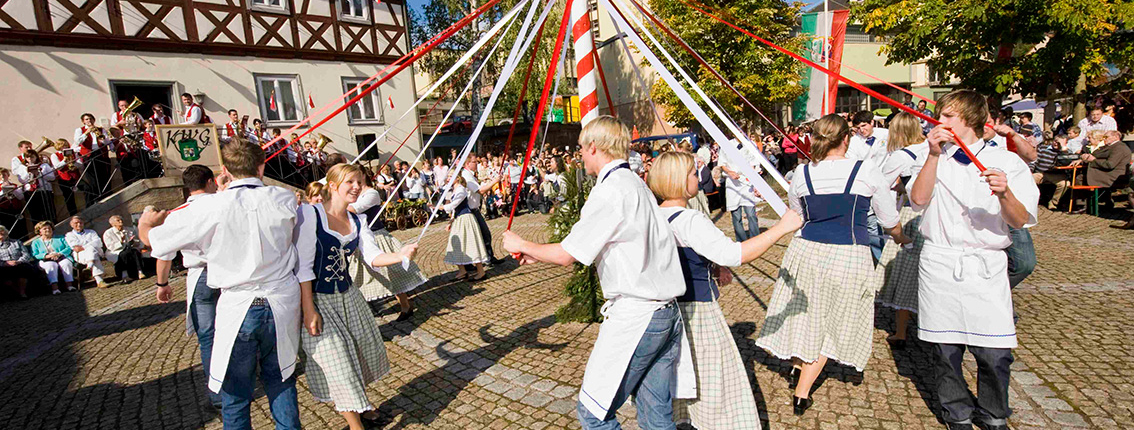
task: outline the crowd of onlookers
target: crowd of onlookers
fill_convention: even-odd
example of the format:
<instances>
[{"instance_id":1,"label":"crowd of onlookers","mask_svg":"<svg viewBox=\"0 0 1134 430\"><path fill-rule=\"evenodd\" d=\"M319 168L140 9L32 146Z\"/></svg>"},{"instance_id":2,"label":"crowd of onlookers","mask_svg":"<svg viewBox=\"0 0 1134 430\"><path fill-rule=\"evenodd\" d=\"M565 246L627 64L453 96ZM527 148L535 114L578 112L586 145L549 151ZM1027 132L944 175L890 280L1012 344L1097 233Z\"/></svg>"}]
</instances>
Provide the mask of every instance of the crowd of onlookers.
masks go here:
<instances>
[{"instance_id":1,"label":"crowd of onlookers","mask_svg":"<svg viewBox=\"0 0 1134 430\"><path fill-rule=\"evenodd\" d=\"M76 291L83 283L82 274L89 270L93 283L100 288L108 287L104 264L110 262L120 284L127 284L136 279L145 279L143 253L148 251L141 242L134 228L126 226L124 219L116 214L109 218L110 227L100 234L89 228L81 217L73 216L70 220L71 231L62 236L54 234L54 225L46 220L38 223L34 227L35 236L28 245L10 236L8 228L0 225L0 282L6 286L5 291L14 291L19 298L26 299L30 293L29 289L45 285L50 289L51 294L59 294L63 291Z\"/></svg>"}]
</instances>

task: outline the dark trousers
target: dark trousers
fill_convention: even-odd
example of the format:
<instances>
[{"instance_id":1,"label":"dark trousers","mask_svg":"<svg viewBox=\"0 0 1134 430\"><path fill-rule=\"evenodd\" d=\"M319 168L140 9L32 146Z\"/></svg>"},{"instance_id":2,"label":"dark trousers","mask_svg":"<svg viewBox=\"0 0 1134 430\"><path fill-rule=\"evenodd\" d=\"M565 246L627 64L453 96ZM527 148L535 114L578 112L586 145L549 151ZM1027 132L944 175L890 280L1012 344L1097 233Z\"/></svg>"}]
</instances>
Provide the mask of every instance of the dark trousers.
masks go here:
<instances>
[{"instance_id":1,"label":"dark trousers","mask_svg":"<svg viewBox=\"0 0 1134 430\"><path fill-rule=\"evenodd\" d=\"M484 242L490 260L495 260L496 258L492 249L492 238L491 233L484 217L479 209L472 209L471 212L476 220L480 229L483 242ZM475 270L475 265L465 265L466 270Z\"/></svg>"},{"instance_id":2,"label":"dark trousers","mask_svg":"<svg viewBox=\"0 0 1134 430\"><path fill-rule=\"evenodd\" d=\"M77 215L79 210L75 198L76 188L78 185L78 180L76 178L72 180L57 179L57 186L64 199L69 215Z\"/></svg>"},{"instance_id":3,"label":"dark trousers","mask_svg":"<svg viewBox=\"0 0 1134 430\"><path fill-rule=\"evenodd\" d=\"M975 421L990 425L1004 425L1011 414L1008 401L1008 389L1010 374L1010 366L1014 360L1010 348L992 348L972 346L960 344L934 344L936 353L935 371L937 382L937 392L942 409L943 419L949 423L970 423ZM972 353L976 360L978 368L977 376L978 394L975 400L970 392L962 372L962 359L966 348Z\"/></svg>"},{"instance_id":4,"label":"dark trousers","mask_svg":"<svg viewBox=\"0 0 1134 430\"><path fill-rule=\"evenodd\" d=\"M113 264L117 276L120 280L125 276L129 276L137 280L142 269L142 255L136 248L128 247L122 250L118 255L117 261Z\"/></svg>"},{"instance_id":5,"label":"dark trousers","mask_svg":"<svg viewBox=\"0 0 1134 430\"><path fill-rule=\"evenodd\" d=\"M52 193L45 190L41 189L29 195L28 199L30 200L27 206L27 211L33 224L42 221L50 221L53 225L56 221L56 215L54 197Z\"/></svg>"}]
</instances>

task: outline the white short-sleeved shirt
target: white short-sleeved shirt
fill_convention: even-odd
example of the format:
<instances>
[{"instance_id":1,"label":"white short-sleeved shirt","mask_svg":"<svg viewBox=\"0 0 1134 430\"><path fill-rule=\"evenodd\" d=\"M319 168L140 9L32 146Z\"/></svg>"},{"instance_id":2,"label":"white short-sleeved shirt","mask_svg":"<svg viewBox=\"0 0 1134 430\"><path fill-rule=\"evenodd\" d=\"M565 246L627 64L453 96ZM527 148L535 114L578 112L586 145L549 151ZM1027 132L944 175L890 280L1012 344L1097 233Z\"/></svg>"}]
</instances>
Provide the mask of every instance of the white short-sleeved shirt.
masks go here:
<instances>
[{"instance_id":1,"label":"white short-sleeved shirt","mask_svg":"<svg viewBox=\"0 0 1134 430\"><path fill-rule=\"evenodd\" d=\"M1097 122L1091 122L1089 117L1081 120L1078 125L1081 130L1080 134L1078 137L1085 142L1088 135L1091 131L1098 130L1108 131L1117 130L1117 124L1114 118L1106 115L1103 115L1101 119Z\"/></svg>"},{"instance_id":2,"label":"white short-sleeved shirt","mask_svg":"<svg viewBox=\"0 0 1134 430\"><path fill-rule=\"evenodd\" d=\"M742 265L742 253L741 244L728 237L701 211L684 208L672 207L661 207L660 210L668 221L673 214L681 213L668 224L676 237L678 246L691 248L698 254L721 266L734 267Z\"/></svg>"},{"instance_id":3,"label":"white short-sleeved shirt","mask_svg":"<svg viewBox=\"0 0 1134 430\"><path fill-rule=\"evenodd\" d=\"M888 154L888 130L884 128L875 127L872 133L874 140L873 144L867 146L867 139L855 133L851 136L846 154L846 158L860 160L868 160L875 164L876 168L882 166Z\"/></svg>"},{"instance_id":4,"label":"white short-sleeved shirt","mask_svg":"<svg viewBox=\"0 0 1134 430\"><path fill-rule=\"evenodd\" d=\"M483 198L479 192L480 185L472 171L466 170L462 170L462 177L464 177L466 181L466 185L465 187L469 208L473 210L477 210L481 207L481 202Z\"/></svg>"},{"instance_id":5,"label":"white short-sleeved shirt","mask_svg":"<svg viewBox=\"0 0 1134 430\"><path fill-rule=\"evenodd\" d=\"M881 226L885 228L892 228L899 223L900 219L895 200L890 192L890 186L883 176L881 170L871 162L864 161L859 169L850 190L852 194L871 198L871 208L876 215ZM858 160L847 159L825 160L810 165L809 174L815 194L840 194L844 192L851 173ZM789 184L788 201L790 208L801 214L806 215L801 204L802 197L810 194L805 178L804 167L808 164L802 164L794 170L794 180Z\"/></svg>"},{"instance_id":6,"label":"white short-sleeved shirt","mask_svg":"<svg viewBox=\"0 0 1134 430\"><path fill-rule=\"evenodd\" d=\"M200 197L192 203L174 212L181 215L168 217L162 225L154 228L149 234L153 255L169 255L186 248L203 250L209 267L208 286L219 289L242 288L267 292L275 288L294 286L297 255L293 239L297 216L295 194L283 188L263 185L261 179L246 178L233 181L225 191Z\"/></svg>"},{"instance_id":7,"label":"white short-sleeved shirt","mask_svg":"<svg viewBox=\"0 0 1134 430\"><path fill-rule=\"evenodd\" d=\"M509 178L510 184L518 184L520 181L520 177L523 169L519 164L513 163L508 166L507 171Z\"/></svg>"},{"instance_id":8,"label":"white short-sleeved shirt","mask_svg":"<svg viewBox=\"0 0 1134 430\"><path fill-rule=\"evenodd\" d=\"M669 301L683 294L685 290L682 269L677 255L676 242L665 217L659 209L654 196L640 178L628 168L615 168L627 162L618 158L600 169L597 182L582 209L579 220L560 244L576 261L588 265L595 263L605 299L628 298L652 301Z\"/></svg>"},{"instance_id":9,"label":"white short-sleeved shirt","mask_svg":"<svg viewBox=\"0 0 1134 430\"><path fill-rule=\"evenodd\" d=\"M185 268L198 268L207 266L207 262L203 251L194 246L190 246L179 250L173 250L168 254L159 254L151 251L151 254L154 258L165 261L170 261L174 259L178 251L182 253L182 263ZM207 194L195 194L189 196L183 205L171 211L167 217L166 223L174 222L174 224L183 225L191 222L191 220L183 220L178 218L185 217L187 212L181 210Z\"/></svg>"},{"instance_id":10,"label":"white short-sleeved shirt","mask_svg":"<svg viewBox=\"0 0 1134 430\"><path fill-rule=\"evenodd\" d=\"M310 205L305 204L298 209L298 225L296 237L296 247L298 254L298 266L296 274L299 282L311 281L315 279L314 267L317 248L317 242L316 231L318 226L339 240L341 246L351 242L355 237L359 237L357 252L361 253L362 260L368 264L384 252L376 245L371 229L365 228L368 224L366 215L357 213L362 229L355 228L353 220L349 223L352 230L345 236L329 227L327 215L322 204ZM319 216L317 221L316 212Z\"/></svg>"},{"instance_id":11,"label":"white short-sleeved shirt","mask_svg":"<svg viewBox=\"0 0 1134 430\"><path fill-rule=\"evenodd\" d=\"M762 201L756 194L751 182L740 173L739 167L734 161L725 156L719 158L721 166L727 167L741 175L741 179L733 179L729 176L725 175L725 183L726 205L727 210L732 211L742 206L749 207L754 207L758 202ZM743 145L737 150L745 157L745 161L748 165L753 167L759 172L760 168L757 156L753 150L751 145ZM725 144L737 145L737 140L734 139Z\"/></svg>"},{"instance_id":12,"label":"white short-sleeved shirt","mask_svg":"<svg viewBox=\"0 0 1134 430\"><path fill-rule=\"evenodd\" d=\"M956 145L948 144L938 161L937 179L930 202L923 206L913 205L914 209L924 211L919 231L929 244L956 249L966 248L996 250L1007 248L1011 243L1008 224L1001 215L999 199L991 193L989 186L980 176L974 162L964 166L952 158L959 149ZM981 140L968 146L987 168L995 168L1005 171L1012 194L1025 206L1029 216L1025 228L1036 224L1039 191L1028 167L1019 156L1001 147L994 147ZM911 190L917 178L916 173L907 186L907 190Z\"/></svg>"}]
</instances>

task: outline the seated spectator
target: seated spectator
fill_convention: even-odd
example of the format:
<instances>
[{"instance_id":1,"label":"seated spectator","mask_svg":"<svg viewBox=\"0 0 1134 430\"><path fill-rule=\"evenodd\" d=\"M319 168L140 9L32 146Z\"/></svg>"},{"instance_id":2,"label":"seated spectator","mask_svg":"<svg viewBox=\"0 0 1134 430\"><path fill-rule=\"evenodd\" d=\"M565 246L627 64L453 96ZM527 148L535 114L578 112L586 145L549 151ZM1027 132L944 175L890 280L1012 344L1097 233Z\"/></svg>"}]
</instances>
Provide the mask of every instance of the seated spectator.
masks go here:
<instances>
[{"instance_id":1,"label":"seated spectator","mask_svg":"<svg viewBox=\"0 0 1134 430\"><path fill-rule=\"evenodd\" d=\"M126 228L122 217L118 215L113 215L108 220L111 226L101 236L106 249L105 255L106 259L113 263L116 275L124 284L129 283L136 279L145 279L146 275L142 271L142 250L144 246L139 239L136 230L132 227Z\"/></svg>"},{"instance_id":2,"label":"seated spectator","mask_svg":"<svg viewBox=\"0 0 1134 430\"><path fill-rule=\"evenodd\" d=\"M99 288L104 288L108 286L103 279L104 271L102 259L103 255L103 244L100 236L93 230L85 228L85 223L78 215L70 218L70 225L73 230L65 235L65 240L70 247L75 261L89 268Z\"/></svg>"},{"instance_id":3,"label":"seated spectator","mask_svg":"<svg viewBox=\"0 0 1134 430\"><path fill-rule=\"evenodd\" d=\"M1131 149L1121 141L1121 133L1115 130L1105 131L1102 145L1088 154L1083 154L1080 159L1081 165L1086 165L1086 185L1100 187L1104 189L1109 189L1113 187L1118 179L1127 173L1131 160Z\"/></svg>"},{"instance_id":4,"label":"seated spectator","mask_svg":"<svg viewBox=\"0 0 1134 430\"><path fill-rule=\"evenodd\" d=\"M67 291L77 291L73 276L73 252L63 237L53 236L53 224L47 221L41 221L35 225L34 229L37 234L31 245L32 256L39 261L38 265L45 273L53 289L52 294L56 295L60 293L61 287L65 286ZM60 271L62 275L62 280L60 280Z\"/></svg>"},{"instance_id":5,"label":"seated spectator","mask_svg":"<svg viewBox=\"0 0 1134 430\"><path fill-rule=\"evenodd\" d=\"M0 166L0 225L13 228L9 235L17 239L23 238L27 234L26 221L21 215L24 208L24 194L22 188L9 169Z\"/></svg>"},{"instance_id":6,"label":"seated spectator","mask_svg":"<svg viewBox=\"0 0 1134 430\"><path fill-rule=\"evenodd\" d=\"M419 171L415 168L411 168L409 172L409 176L406 180L406 198L413 201L424 199L424 189Z\"/></svg>"},{"instance_id":7,"label":"seated spectator","mask_svg":"<svg viewBox=\"0 0 1134 430\"><path fill-rule=\"evenodd\" d=\"M38 270L33 264L33 259L27 248L18 241L9 237L8 230L5 226L0 226L0 281L10 288L15 281L15 290L20 299L27 299L27 287L29 280L38 277Z\"/></svg>"},{"instance_id":8,"label":"seated spectator","mask_svg":"<svg viewBox=\"0 0 1134 430\"><path fill-rule=\"evenodd\" d=\"M1068 129L1067 134L1069 136L1067 148L1066 148L1068 152L1078 154L1082 152L1083 147L1086 142L1086 138L1080 137L1081 133L1081 129L1077 126L1072 126Z\"/></svg>"}]
</instances>

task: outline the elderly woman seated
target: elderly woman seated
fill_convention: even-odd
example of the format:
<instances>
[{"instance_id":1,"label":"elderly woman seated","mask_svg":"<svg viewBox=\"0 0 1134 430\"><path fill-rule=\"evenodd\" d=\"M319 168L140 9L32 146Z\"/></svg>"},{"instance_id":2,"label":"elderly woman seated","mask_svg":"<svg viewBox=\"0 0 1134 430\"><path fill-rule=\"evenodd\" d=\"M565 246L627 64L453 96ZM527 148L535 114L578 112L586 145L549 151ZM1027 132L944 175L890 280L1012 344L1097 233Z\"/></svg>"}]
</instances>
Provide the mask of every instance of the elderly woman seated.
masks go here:
<instances>
[{"instance_id":1,"label":"elderly woman seated","mask_svg":"<svg viewBox=\"0 0 1134 430\"><path fill-rule=\"evenodd\" d=\"M113 263L116 274L122 283L129 283L136 279L145 279L146 275L142 271L142 253L143 245L139 239L137 233L133 227L126 227L121 216L113 215L108 220L111 226L101 237L106 248L105 253L106 259Z\"/></svg>"},{"instance_id":2,"label":"elderly woman seated","mask_svg":"<svg viewBox=\"0 0 1134 430\"><path fill-rule=\"evenodd\" d=\"M46 273L49 282L53 289L52 294L59 294L62 287L66 287L67 291L77 291L73 277L74 271L73 254L72 250L63 237L53 236L53 225L47 221L41 221L34 226L37 236L32 242L32 256L39 260L38 264ZM62 272L62 280L59 279Z\"/></svg>"},{"instance_id":3,"label":"elderly woman seated","mask_svg":"<svg viewBox=\"0 0 1134 430\"><path fill-rule=\"evenodd\" d=\"M0 281L10 288L14 282L17 295L22 299L27 299L27 286L29 281L39 276L38 270L33 264L34 260L26 247L16 240L9 237L9 230L5 227L0 225Z\"/></svg>"}]
</instances>

